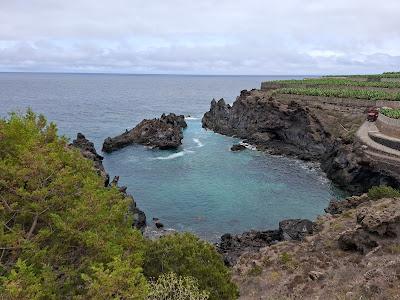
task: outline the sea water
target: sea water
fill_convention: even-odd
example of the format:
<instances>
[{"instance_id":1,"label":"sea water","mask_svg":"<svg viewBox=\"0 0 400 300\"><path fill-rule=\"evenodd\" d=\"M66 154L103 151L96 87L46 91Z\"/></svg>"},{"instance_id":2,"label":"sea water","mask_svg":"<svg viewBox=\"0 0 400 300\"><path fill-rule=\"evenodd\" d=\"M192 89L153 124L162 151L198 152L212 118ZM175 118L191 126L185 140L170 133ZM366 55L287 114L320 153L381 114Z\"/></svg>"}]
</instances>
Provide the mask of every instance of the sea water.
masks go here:
<instances>
[{"instance_id":1,"label":"sea water","mask_svg":"<svg viewBox=\"0 0 400 300\"><path fill-rule=\"evenodd\" d=\"M140 208L146 213L150 226L153 217L157 218L168 228L180 231L191 231L206 239L214 241L225 232L237 233L253 229L276 229L280 220L287 218L313 218L322 213L330 199L340 196L341 192L337 190L317 167L289 158L268 155L251 149L239 152L230 152L230 147L241 140L214 133L201 127L201 117L209 108L211 99L225 98L231 104L242 89L259 88L261 82L267 80L301 78L293 76L282 77L260 76L206 76L67 74L0 73L0 114L4 117L11 111L24 111L29 106L36 112L45 114L49 120L57 123L60 133L72 139L80 132L94 142L99 152L103 141L107 136L114 136L132 128L143 119L158 117L163 113L173 112L187 116L188 128L184 130L183 144L177 151L150 149L140 145L133 145L104 156L104 165L111 176L120 175L120 185L126 185Z\"/></svg>"}]
</instances>

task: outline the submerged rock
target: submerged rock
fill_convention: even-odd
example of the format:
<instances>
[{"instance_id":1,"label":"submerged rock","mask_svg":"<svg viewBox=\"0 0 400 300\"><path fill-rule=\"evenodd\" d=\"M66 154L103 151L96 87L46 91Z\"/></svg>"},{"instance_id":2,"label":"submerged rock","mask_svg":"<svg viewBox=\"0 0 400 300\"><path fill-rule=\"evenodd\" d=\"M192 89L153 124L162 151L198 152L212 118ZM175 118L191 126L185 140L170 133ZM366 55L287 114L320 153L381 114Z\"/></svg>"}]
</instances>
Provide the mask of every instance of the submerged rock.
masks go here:
<instances>
[{"instance_id":1,"label":"submerged rock","mask_svg":"<svg viewBox=\"0 0 400 300\"><path fill-rule=\"evenodd\" d=\"M246 149L246 147L244 145L240 144L236 144L231 147L231 151L241 151Z\"/></svg>"},{"instance_id":2,"label":"submerged rock","mask_svg":"<svg viewBox=\"0 0 400 300\"><path fill-rule=\"evenodd\" d=\"M120 135L113 138L109 137L104 140L102 151L109 153L135 143L153 147L157 147L160 149L173 149L178 147L182 144L183 134L182 129L186 128L187 126L183 115L176 115L171 113L168 115L163 114L159 119L152 119L150 120L146 119L141 122L134 128Z\"/></svg>"}]
</instances>

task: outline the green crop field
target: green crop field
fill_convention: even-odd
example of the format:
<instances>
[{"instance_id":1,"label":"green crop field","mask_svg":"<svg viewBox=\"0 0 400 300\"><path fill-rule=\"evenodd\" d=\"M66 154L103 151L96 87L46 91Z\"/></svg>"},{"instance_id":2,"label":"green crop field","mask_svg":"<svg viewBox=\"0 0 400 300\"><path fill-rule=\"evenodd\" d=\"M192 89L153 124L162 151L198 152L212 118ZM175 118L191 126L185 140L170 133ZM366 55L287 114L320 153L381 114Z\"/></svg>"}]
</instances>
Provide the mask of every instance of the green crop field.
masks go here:
<instances>
[{"instance_id":1,"label":"green crop field","mask_svg":"<svg viewBox=\"0 0 400 300\"><path fill-rule=\"evenodd\" d=\"M345 89L336 89L324 88L318 87L320 88L284 88L276 90L275 93L282 94L307 95L306 96L332 97L343 98L351 98L373 100L383 100L400 101L400 93L389 93L382 91L359 90Z\"/></svg>"},{"instance_id":2,"label":"green crop field","mask_svg":"<svg viewBox=\"0 0 400 300\"><path fill-rule=\"evenodd\" d=\"M350 79L330 78L323 78L319 79L315 79L293 80L287 80L273 81L273 83L277 83L287 85L303 85L324 86L344 86L365 87L388 88L400 88L400 82L391 82L369 81L355 81Z\"/></svg>"},{"instance_id":3,"label":"green crop field","mask_svg":"<svg viewBox=\"0 0 400 300\"><path fill-rule=\"evenodd\" d=\"M328 75L323 77L327 78L334 77L338 77L357 78L369 78L373 79L373 78L377 79L386 78L400 78L400 72L385 72L381 74L375 74L357 75Z\"/></svg>"},{"instance_id":4,"label":"green crop field","mask_svg":"<svg viewBox=\"0 0 400 300\"><path fill-rule=\"evenodd\" d=\"M384 108L385 109L381 109L380 112L381 113L386 116L390 118L396 119L400 119L400 109L396 109Z\"/></svg>"}]
</instances>

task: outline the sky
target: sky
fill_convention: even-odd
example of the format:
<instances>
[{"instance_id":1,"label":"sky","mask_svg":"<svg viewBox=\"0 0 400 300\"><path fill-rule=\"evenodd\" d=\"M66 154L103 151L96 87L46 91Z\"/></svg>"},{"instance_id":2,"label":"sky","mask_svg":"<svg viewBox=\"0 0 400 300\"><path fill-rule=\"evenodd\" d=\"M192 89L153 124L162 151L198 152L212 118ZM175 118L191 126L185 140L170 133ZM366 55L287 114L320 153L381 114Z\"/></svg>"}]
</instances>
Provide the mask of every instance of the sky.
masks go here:
<instances>
[{"instance_id":1,"label":"sky","mask_svg":"<svg viewBox=\"0 0 400 300\"><path fill-rule=\"evenodd\" d=\"M132 73L159 74L177 74L280 75L377 73L385 71L400 71L400 0L390 0L273 0L96 0L0 0L0 71Z\"/></svg>"}]
</instances>

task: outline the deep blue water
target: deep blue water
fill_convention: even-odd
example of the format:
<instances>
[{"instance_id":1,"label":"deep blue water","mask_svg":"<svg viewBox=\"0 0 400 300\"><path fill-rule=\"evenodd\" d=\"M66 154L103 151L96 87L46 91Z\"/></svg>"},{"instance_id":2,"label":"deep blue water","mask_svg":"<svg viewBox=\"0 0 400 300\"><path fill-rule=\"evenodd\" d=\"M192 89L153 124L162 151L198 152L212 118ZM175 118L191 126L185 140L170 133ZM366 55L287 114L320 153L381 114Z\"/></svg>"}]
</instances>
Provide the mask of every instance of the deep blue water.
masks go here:
<instances>
[{"instance_id":1,"label":"deep blue water","mask_svg":"<svg viewBox=\"0 0 400 300\"><path fill-rule=\"evenodd\" d=\"M245 76L183 76L161 75L104 75L82 74L32 74L0 73L0 114L4 116L11 111L23 111L28 107L47 116L49 120L57 122L61 134L74 138L77 132L82 132L100 149L103 140L131 128L144 118L158 117L163 113L172 112L191 116L184 134L183 146L175 151L152 150L141 146L132 146L105 156L104 164L111 176L120 175L121 184L128 186L128 192L132 193L140 208L146 212L150 223L153 216L159 218L167 227L196 233L205 238L212 240L226 232L241 232L246 230L275 228L280 220L286 218L313 218L322 212L330 199L340 194L319 171L296 160L268 155L251 150L235 153L229 151L230 146L238 140L201 129L200 117L209 109L211 98L224 98L231 103L242 89L259 88L261 81L297 77Z\"/></svg>"}]
</instances>

